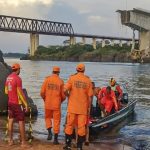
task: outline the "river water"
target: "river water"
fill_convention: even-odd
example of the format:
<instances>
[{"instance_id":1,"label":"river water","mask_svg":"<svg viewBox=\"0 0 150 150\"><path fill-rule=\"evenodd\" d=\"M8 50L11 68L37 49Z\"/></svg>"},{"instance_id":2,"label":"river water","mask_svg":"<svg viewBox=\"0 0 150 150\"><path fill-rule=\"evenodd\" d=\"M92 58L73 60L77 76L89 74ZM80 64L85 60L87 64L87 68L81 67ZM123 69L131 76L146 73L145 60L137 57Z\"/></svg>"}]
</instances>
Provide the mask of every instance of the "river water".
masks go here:
<instances>
[{"instance_id":1,"label":"river water","mask_svg":"<svg viewBox=\"0 0 150 150\"><path fill-rule=\"evenodd\" d=\"M118 142L126 143L130 144L134 149L150 149L150 64L143 64L121 63L112 63L90 62L84 62L86 67L86 74L95 82L96 86L103 86L108 85L108 81L112 76L116 79L118 83L126 85L129 95L130 99L137 99L138 101L133 116L120 123L113 129L106 134L106 133L98 135L94 142L103 142L111 140L120 141ZM60 66L61 70L60 77L66 82L68 78L71 74L75 73L75 69L77 62L53 61L21 61L18 59L4 59L10 65L15 62L21 63L22 69L20 75L23 81L23 87L27 89L29 95L37 106L38 108L38 116L33 122L33 129L35 135L41 138L46 138L46 134L47 132L45 128L43 102L40 96L40 89L43 81L45 77L51 74L52 70L52 66L56 65ZM63 131L63 125L65 120L66 110L66 102L64 102L62 106L62 122L60 138L64 136Z\"/></svg>"}]
</instances>

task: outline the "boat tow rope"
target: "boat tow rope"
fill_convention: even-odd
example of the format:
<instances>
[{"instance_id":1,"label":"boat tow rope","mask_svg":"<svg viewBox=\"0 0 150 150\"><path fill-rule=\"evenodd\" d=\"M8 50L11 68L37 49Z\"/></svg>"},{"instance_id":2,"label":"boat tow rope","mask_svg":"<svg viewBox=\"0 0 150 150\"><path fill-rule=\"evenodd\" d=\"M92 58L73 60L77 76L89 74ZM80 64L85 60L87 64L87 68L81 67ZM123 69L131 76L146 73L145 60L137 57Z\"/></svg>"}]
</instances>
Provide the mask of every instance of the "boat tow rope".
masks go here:
<instances>
[{"instance_id":1,"label":"boat tow rope","mask_svg":"<svg viewBox=\"0 0 150 150\"><path fill-rule=\"evenodd\" d=\"M6 123L6 128L4 141L8 141L8 125L9 115L8 115Z\"/></svg>"},{"instance_id":2,"label":"boat tow rope","mask_svg":"<svg viewBox=\"0 0 150 150\"><path fill-rule=\"evenodd\" d=\"M33 134L32 123L32 111L30 107L29 108L29 114L30 112L29 117L29 124L28 135L28 139L29 143L31 143L33 139L33 135L31 134Z\"/></svg>"}]
</instances>

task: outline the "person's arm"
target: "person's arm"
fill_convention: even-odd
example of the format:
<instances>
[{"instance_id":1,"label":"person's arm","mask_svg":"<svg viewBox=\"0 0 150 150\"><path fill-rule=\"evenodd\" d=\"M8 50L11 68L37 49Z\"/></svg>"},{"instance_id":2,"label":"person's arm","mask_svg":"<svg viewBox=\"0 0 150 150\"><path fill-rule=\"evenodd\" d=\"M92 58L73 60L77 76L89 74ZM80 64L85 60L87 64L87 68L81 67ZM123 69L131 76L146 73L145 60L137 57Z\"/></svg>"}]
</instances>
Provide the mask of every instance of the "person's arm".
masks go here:
<instances>
[{"instance_id":1,"label":"person's arm","mask_svg":"<svg viewBox=\"0 0 150 150\"><path fill-rule=\"evenodd\" d=\"M63 102L66 98L66 96L64 92L64 82L62 80L61 91L61 101Z\"/></svg>"},{"instance_id":2,"label":"person's arm","mask_svg":"<svg viewBox=\"0 0 150 150\"><path fill-rule=\"evenodd\" d=\"M97 106L99 106L99 100L98 95L101 89L102 88L96 87L95 94L96 99L97 103L96 101Z\"/></svg>"},{"instance_id":3,"label":"person's arm","mask_svg":"<svg viewBox=\"0 0 150 150\"><path fill-rule=\"evenodd\" d=\"M113 97L113 101L115 106L115 110L118 111L118 104L116 98L117 97Z\"/></svg>"},{"instance_id":4,"label":"person's arm","mask_svg":"<svg viewBox=\"0 0 150 150\"><path fill-rule=\"evenodd\" d=\"M92 82L90 80L90 83L88 91L88 115L90 115L90 112L93 99L94 93L92 87Z\"/></svg>"},{"instance_id":5,"label":"person's arm","mask_svg":"<svg viewBox=\"0 0 150 150\"><path fill-rule=\"evenodd\" d=\"M6 80L5 87L5 94L8 95L8 85L6 84L8 84Z\"/></svg>"},{"instance_id":6,"label":"person's arm","mask_svg":"<svg viewBox=\"0 0 150 150\"><path fill-rule=\"evenodd\" d=\"M17 81L17 92L19 99L25 107L26 109L26 111L28 106L27 101L22 89L22 81L23 80L19 79Z\"/></svg>"},{"instance_id":7,"label":"person's arm","mask_svg":"<svg viewBox=\"0 0 150 150\"><path fill-rule=\"evenodd\" d=\"M68 94L72 87L72 82L70 77L69 79L65 85L64 86L64 92L66 96L70 95Z\"/></svg>"},{"instance_id":8,"label":"person's arm","mask_svg":"<svg viewBox=\"0 0 150 150\"><path fill-rule=\"evenodd\" d=\"M40 94L43 100L45 101L46 95L45 97L46 91L47 80L45 79L41 87L41 89Z\"/></svg>"},{"instance_id":9,"label":"person's arm","mask_svg":"<svg viewBox=\"0 0 150 150\"><path fill-rule=\"evenodd\" d=\"M88 99L89 103L88 108L88 116L90 116L90 113L92 104L93 96L89 96Z\"/></svg>"},{"instance_id":10,"label":"person's arm","mask_svg":"<svg viewBox=\"0 0 150 150\"><path fill-rule=\"evenodd\" d=\"M99 101L102 99L103 95L104 88L103 90L103 87L100 91L99 89L98 95L99 96L97 96Z\"/></svg>"},{"instance_id":11,"label":"person's arm","mask_svg":"<svg viewBox=\"0 0 150 150\"><path fill-rule=\"evenodd\" d=\"M118 105L116 97L114 91L111 91L111 94L112 98L115 108L116 111L118 111Z\"/></svg>"},{"instance_id":12,"label":"person's arm","mask_svg":"<svg viewBox=\"0 0 150 150\"><path fill-rule=\"evenodd\" d=\"M118 100L121 100L123 96L123 92L120 86L118 85L116 88L119 94Z\"/></svg>"}]
</instances>

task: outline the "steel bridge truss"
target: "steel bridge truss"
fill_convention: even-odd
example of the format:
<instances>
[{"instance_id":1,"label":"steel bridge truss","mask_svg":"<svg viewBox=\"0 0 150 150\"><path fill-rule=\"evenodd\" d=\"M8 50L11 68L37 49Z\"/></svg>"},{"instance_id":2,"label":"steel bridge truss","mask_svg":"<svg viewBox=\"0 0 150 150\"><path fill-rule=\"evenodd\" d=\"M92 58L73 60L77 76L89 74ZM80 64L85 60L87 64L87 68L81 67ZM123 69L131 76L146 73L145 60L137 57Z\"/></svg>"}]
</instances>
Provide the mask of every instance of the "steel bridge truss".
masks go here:
<instances>
[{"instance_id":1,"label":"steel bridge truss","mask_svg":"<svg viewBox=\"0 0 150 150\"><path fill-rule=\"evenodd\" d=\"M29 33L43 34L50 35L68 36L70 36L74 35L74 33L72 25L69 23L56 22L41 20L32 19L16 17L10 16L0 15L0 31L14 32Z\"/></svg>"}]
</instances>

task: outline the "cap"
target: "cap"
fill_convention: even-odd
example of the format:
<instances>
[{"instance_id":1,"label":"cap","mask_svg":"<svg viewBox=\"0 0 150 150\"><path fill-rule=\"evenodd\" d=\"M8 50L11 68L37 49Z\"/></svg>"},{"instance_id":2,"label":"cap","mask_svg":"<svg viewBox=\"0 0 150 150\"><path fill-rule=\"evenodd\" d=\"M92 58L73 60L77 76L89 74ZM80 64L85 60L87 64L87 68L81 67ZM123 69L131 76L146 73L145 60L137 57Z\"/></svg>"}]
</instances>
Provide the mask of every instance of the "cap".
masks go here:
<instances>
[{"instance_id":1,"label":"cap","mask_svg":"<svg viewBox=\"0 0 150 150\"><path fill-rule=\"evenodd\" d=\"M84 71L85 69L85 65L83 64L78 64L76 68L77 71Z\"/></svg>"},{"instance_id":2,"label":"cap","mask_svg":"<svg viewBox=\"0 0 150 150\"><path fill-rule=\"evenodd\" d=\"M11 68L13 69L11 70L16 70L21 68L20 65L21 64L16 63L14 64L13 64Z\"/></svg>"},{"instance_id":3,"label":"cap","mask_svg":"<svg viewBox=\"0 0 150 150\"><path fill-rule=\"evenodd\" d=\"M60 72L60 68L58 66L54 66L53 69L53 71L58 72Z\"/></svg>"}]
</instances>

